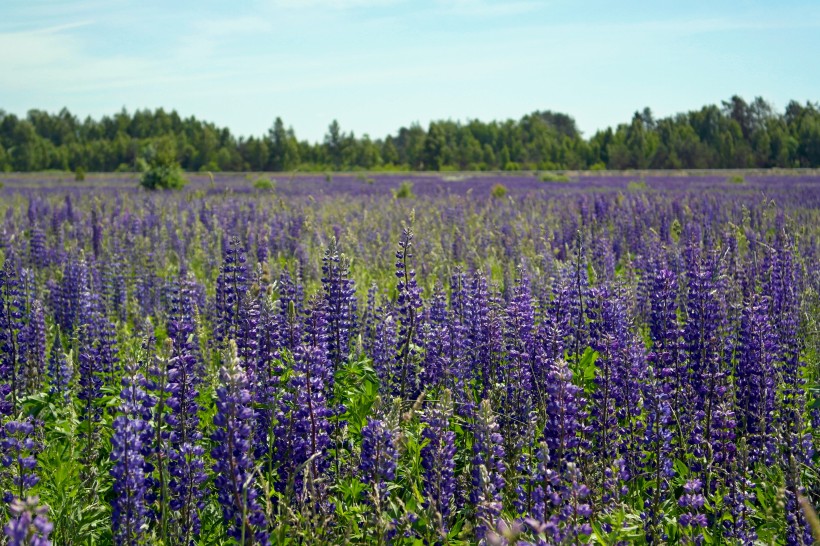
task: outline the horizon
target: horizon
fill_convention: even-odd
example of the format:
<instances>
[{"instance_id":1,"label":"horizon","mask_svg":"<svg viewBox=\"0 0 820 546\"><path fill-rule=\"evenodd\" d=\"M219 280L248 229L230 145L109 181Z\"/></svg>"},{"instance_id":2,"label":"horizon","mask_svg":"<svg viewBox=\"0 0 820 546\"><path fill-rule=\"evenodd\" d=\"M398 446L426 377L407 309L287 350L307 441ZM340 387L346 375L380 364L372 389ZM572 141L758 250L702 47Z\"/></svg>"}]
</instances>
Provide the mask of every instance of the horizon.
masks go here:
<instances>
[{"instance_id":1,"label":"horizon","mask_svg":"<svg viewBox=\"0 0 820 546\"><path fill-rule=\"evenodd\" d=\"M820 6L794 0L771 7L764 2L696 2L686 6L641 6L636 0L613 7L601 0L586 2L583 9L568 1L435 0L415 3L403 0L260 0L232 7L183 1L168 7L156 2L82 0L73 2L11 0L0 6L0 46L15 53L0 59L0 84L5 92L0 109L23 117L30 108L55 112L64 107L81 119L137 110L161 108L229 128L236 137L263 136L278 115L300 140L319 143L335 118L343 131L380 139L416 122L425 128L431 120L484 121L515 119L539 109L570 114L587 140L598 130L629 121L634 113L648 106L656 117L665 117L740 96L749 101L760 95L781 112L790 100L815 101L820 75L813 67L812 52L820 50Z\"/></svg>"}]
</instances>

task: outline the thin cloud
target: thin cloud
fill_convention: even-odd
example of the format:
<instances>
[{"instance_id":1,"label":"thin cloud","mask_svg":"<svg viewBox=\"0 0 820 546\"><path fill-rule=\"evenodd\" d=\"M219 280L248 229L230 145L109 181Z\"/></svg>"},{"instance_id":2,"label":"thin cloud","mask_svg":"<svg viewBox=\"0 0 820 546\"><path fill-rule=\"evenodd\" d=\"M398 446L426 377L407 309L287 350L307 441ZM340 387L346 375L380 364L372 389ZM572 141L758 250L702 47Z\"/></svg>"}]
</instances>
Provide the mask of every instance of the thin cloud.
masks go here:
<instances>
[{"instance_id":1,"label":"thin cloud","mask_svg":"<svg viewBox=\"0 0 820 546\"><path fill-rule=\"evenodd\" d=\"M438 3L442 11L458 15L487 17L488 16L499 16L514 15L536 11L544 6L543 2L530 1L526 0L520 1L506 1L472 0L439 0Z\"/></svg>"},{"instance_id":2,"label":"thin cloud","mask_svg":"<svg viewBox=\"0 0 820 546\"><path fill-rule=\"evenodd\" d=\"M393 5L401 2L404 0L271 0L269 3L272 7L288 9L327 9L342 10L358 8L373 8Z\"/></svg>"}]
</instances>

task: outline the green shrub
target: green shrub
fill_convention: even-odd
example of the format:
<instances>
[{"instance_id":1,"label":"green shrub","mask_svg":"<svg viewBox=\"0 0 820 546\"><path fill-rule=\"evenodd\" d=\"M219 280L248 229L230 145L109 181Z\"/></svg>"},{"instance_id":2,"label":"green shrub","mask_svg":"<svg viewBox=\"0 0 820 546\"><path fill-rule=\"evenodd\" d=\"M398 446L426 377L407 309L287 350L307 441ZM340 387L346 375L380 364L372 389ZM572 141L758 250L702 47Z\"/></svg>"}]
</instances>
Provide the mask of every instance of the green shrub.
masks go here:
<instances>
[{"instance_id":1,"label":"green shrub","mask_svg":"<svg viewBox=\"0 0 820 546\"><path fill-rule=\"evenodd\" d=\"M149 190L176 190L180 189L186 185L187 181L184 177L180 168L175 165L152 165L142 175L140 182L141 186Z\"/></svg>"},{"instance_id":2,"label":"green shrub","mask_svg":"<svg viewBox=\"0 0 820 546\"><path fill-rule=\"evenodd\" d=\"M258 177L253 183L254 189L262 191L271 191L275 189L276 182L264 177Z\"/></svg>"},{"instance_id":3,"label":"green shrub","mask_svg":"<svg viewBox=\"0 0 820 546\"><path fill-rule=\"evenodd\" d=\"M413 195L412 190L413 184L408 180L404 180L401 184L399 188L393 192L396 199L410 199L414 198L414 193Z\"/></svg>"},{"instance_id":4,"label":"green shrub","mask_svg":"<svg viewBox=\"0 0 820 546\"><path fill-rule=\"evenodd\" d=\"M520 171L521 169L520 164L516 162L510 161L503 166L503 170L506 171Z\"/></svg>"},{"instance_id":5,"label":"green shrub","mask_svg":"<svg viewBox=\"0 0 820 546\"><path fill-rule=\"evenodd\" d=\"M75 181L84 181L86 173L83 167L79 166L75 169Z\"/></svg>"},{"instance_id":6,"label":"green shrub","mask_svg":"<svg viewBox=\"0 0 820 546\"><path fill-rule=\"evenodd\" d=\"M547 172L549 173L543 173L539 179L543 182L555 182L564 183L571 182L571 179L566 174L553 173Z\"/></svg>"},{"instance_id":7,"label":"green shrub","mask_svg":"<svg viewBox=\"0 0 820 546\"><path fill-rule=\"evenodd\" d=\"M607 169L606 164L603 162L599 161L590 166L589 169L591 171L603 171Z\"/></svg>"},{"instance_id":8,"label":"green shrub","mask_svg":"<svg viewBox=\"0 0 820 546\"><path fill-rule=\"evenodd\" d=\"M732 175L726 179L727 182L733 184L744 184L745 182L745 178L741 175Z\"/></svg>"},{"instance_id":9,"label":"green shrub","mask_svg":"<svg viewBox=\"0 0 820 546\"><path fill-rule=\"evenodd\" d=\"M491 190L491 194L493 198L502 198L506 196L509 190L502 184L498 183L493 186Z\"/></svg>"},{"instance_id":10,"label":"green shrub","mask_svg":"<svg viewBox=\"0 0 820 546\"><path fill-rule=\"evenodd\" d=\"M648 189L646 181L642 179L638 180L634 180L630 181L627 185L627 189L630 191L643 191Z\"/></svg>"}]
</instances>

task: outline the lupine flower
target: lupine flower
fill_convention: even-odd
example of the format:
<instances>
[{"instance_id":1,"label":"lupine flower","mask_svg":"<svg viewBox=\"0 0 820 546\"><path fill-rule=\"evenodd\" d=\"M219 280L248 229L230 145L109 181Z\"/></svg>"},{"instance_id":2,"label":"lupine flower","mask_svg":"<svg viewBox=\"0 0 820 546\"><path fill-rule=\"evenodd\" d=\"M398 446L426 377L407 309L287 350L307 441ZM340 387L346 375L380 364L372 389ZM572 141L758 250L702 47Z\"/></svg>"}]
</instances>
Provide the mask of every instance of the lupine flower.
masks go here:
<instances>
[{"instance_id":1,"label":"lupine flower","mask_svg":"<svg viewBox=\"0 0 820 546\"><path fill-rule=\"evenodd\" d=\"M175 331L177 338L182 340L179 344L169 343L171 357L168 363L167 386L168 397L166 403L171 412L166 418L170 429L168 437L169 506L173 512L171 518L173 530L180 544L186 545L193 542L193 538L199 534L200 528L199 512L204 504L202 499L201 488L207 478L204 467L204 449L200 444L202 437L199 427L198 387L201 382L198 372L198 361L183 332L192 331L192 326L185 318L175 322Z\"/></svg>"},{"instance_id":2,"label":"lupine flower","mask_svg":"<svg viewBox=\"0 0 820 546\"><path fill-rule=\"evenodd\" d=\"M45 233L39 227L33 227L30 232L29 249L29 258L31 265L41 270L48 265L48 253Z\"/></svg>"},{"instance_id":3,"label":"lupine flower","mask_svg":"<svg viewBox=\"0 0 820 546\"><path fill-rule=\"evenodd\" d=\"M351 336L357 323L356 312L355 284L350 277L350 262L348 258L339 252L337 240L333 238L322 259L322 283L326 305L328 312L328 343L329 357L335 371L347 359Z\"/></svg>"},{"instance_id":4,"label":"lupine flower","mask_svg":"<svg viewBox=\"0 0 820 546\"><path fill-rule=\"evenodd\" d=\"M754 296L744 310L741 327L740 352L737 368L737 399L739 427L749 445L753 462L762 459L771 465L773 453L772 422L770 418L775 406L775 387L773 373L775 352L773 332L765 313L766 302L759 296Z\"/></svg>"},{"instance_id":5,"label":"lupine flower","mask_svg":"<svg viewBox=\"0 0 820 546\"><path fill-rule=\"evenodd\" d=\"M362 445L360 469L367 483L373 486L373 499L378 510L386 500L387 490L387 484L395 479L395 475L398 457L398 452L396 447L397 439L397 434L384 420L370 418L362 429Z\"/></svg>"},{"instance_id":6,"label":"lupine flower","mask_svg":"<svg viewBox=\"0 0 820 546\"><path fill-rule=\"evenodd\" d=\"M0 272L0 368L2 372L3 384L0 390L0 408L5 415L16 414L18 410L18 403L23 387L23 380L21 366L23 357L20 350L18 337L23 326L23 302L14 261L14 256L7 256ZM11 399L7 400L9 394Z\"/></svg>"},{"instance_id":7,"label":"lupine flower","mask_svg":"<svg viewBox=\"0 0 820 546\"><path fill-rule=\"evenodd\" d=\"M683 534L682 542L699 544L703 543L703 537L701 534L700 529L707 527L708 521L705 513L703 513L704 507L706 501L702 493L702 482L698 479L691 479L686 482L683 487L684 493L678 498L678 505L682 511L678 518L678 523Z\"/></svg>"},{"instance_id":8,"label":"lupine flower","mask_svg":"<svg viewBox=\"0 0 820 546\"><path fill-rule=\"evenodd\" d=\"M240 318L240 308L245 294L248 288L247 272L245 251L238 237L232 237L225 250L221 271L217 281L216 316L216 336L219 341L225 343L229 339L236 339Z\"/></svg>"},{"instance_id":9,"label":"lupine flower","mask_svg":"<svg viewBox=\"0 0 820 546\"><path fill-rule=\"evenodd\" d=\"M398 294L397 303L397 308L400 319L398 335L398 345L396 349L396 365L399 378L399 391L395 393L403 399L416 397L418 387L417 382L418 377L417 362L419 339L419 334L421 329L420 310L422 306L421 291L416 283L415 272L410 261L414 257L412 252L414 235L411 227L405 227L399 241L395 264L398 281L397 290Z\"/></svg>"},{"instance_id":10,"label":"lupine flower","mask_svg":"<svg viewBox=\"0 0 820 546\"><path fill-rule=\"evenodd\" d=\"M143 389L144 377L136 372L136 366L132 366L122 383L121 401L118 416L114 419L113 428L111 459L114 465L110 473L114 479L113 487L115 495L112 513L112 523L115 541L118 545L136 545L141 543L145 533L148 510L145 499L147 482L145 474L144 445L151 437L151 426L149 421L153 402Z\"/></svg>"},{"instance_id":11,"label":"lupine flower","mask_svg":"<svg viewBox=\"0 0 820 546\"><path fill-rule=\"evenodd\" d=\"M37 456L42 449L42 444L36 437L36 427L33 418L28 417L21 420L8 421L3 426L0 441L0 465L3 469L3 474L9 481L8 485L12 489L4 491L3 496L4 502L10 502L14 498L24 498L29 490L40 481L36 471L37 465Z\"/></svg>"},{"instance_id":12,"label":"lupine flower","mask_svg":"<svg viewBox=\"0 0 820 546\"><path fill-rule=\"evenodd\" d=\"M69 401L74 372L68 357L63 350L61 339L59 325L55 330L54 340L52 344L48 364L49 372L50 393L63 397L65 401Z\"/></svg>"},{"instance_id":13,"label":"lupine flower","mask_svg":"<svg viewBox=\"0 0 820 546\"><path fill-rule=\"evenodd\" d=\"M504 462L503 436L498 432L499 427L488 400L481 401L475 420L473 433L474 437L472 467L472 488L470 499L475 507L477 523L476 534L479 538L483 538L486 533L488 527L493 527L502 510L502 494L505 484L503 476L507 468Z\"/></svg>"},{"instance_id":14,"label":"lupine flower","mask_svg":"<svg viewBox=\"0 0 820 546\"><path fill-rule=\"evenodd\" d=\"M440 401L428 409L421 420L426 425L421 435L427 442L421 449L425 505L438 521L438 532L441 537L446 537L449 527L448 522L451 512L453 497L455 493L455 477L454 473L456 448L455 433L449 429L453 411L452 406L452 397L449 390L445 390Z\"/></svg>"},{"instance_id":15,"label":"lupine flower","mask_svg":"<svg viewBox=\"0 0 820 546\"><path fill-rule=\"evenodd\" d=\"M30 497L25 500L16 499L12 502L10 507L12 515L11 520L4 526L4 532L8 540L8 546L51 546L49 537L53 529L53 524L47 519L48 507L39 505L39 497Z\"/></svg>"},{"instance_id":16,"label":"lupine flower","mask_svg":"<svg viewBox=\"0 0 820 546\"><path fill-rule=\"evenodd\" d=\"M29 395L39 392L45 372L46 364L46 329L44 312L42 304L36 299L31 305L28 323L24 326L19 335L19 341L24 354L22 377L25 393Z\"/></svg>"},{"instance_id":17,"label":"lupine flower","mask_svg":"<svg viewBox=\"0 0 820 546\"><path fill-rule=\"evenodd\" d=\"M297 348L293 372L289 385L293 398L283 399L283 404L293 404L285 410L287 414L282 423L288 422L292 441L288 475L293 476L296 494L303 500L302 492L305 485L311 485L323 475L329 464L327 449L330 444L330 425L329 418L333 413L328 406L326 389L330 371L330 364L325 347L322 343L323 336L319 336L313 341L319 341L318 346L307 342ZM303 471L305 476L292 474L302 465L307 465ZM311 315L322 314L321 308L315 308Z\"/></svg>"},{"instance_id":18,"label":"lupine flower","mask_svg":"<svg viewBox=\"0 0 820 546\"><path fill-rule=\"evenodd\" d=\"M266 519L258 500L258 493L253 479L254 463L250 442L253 436L253 410L250 406L251 398L245 373L238 359L236 345L231 341L225 357L225 364L220 370L220 385L217 389L217 412L214 418L215 431L212 436L214 447L211 454L214 461L215 485L225 521L228 526L228 535L247 546L269 544L269 537L266 530Z\"/></svg>"}]
</instances>

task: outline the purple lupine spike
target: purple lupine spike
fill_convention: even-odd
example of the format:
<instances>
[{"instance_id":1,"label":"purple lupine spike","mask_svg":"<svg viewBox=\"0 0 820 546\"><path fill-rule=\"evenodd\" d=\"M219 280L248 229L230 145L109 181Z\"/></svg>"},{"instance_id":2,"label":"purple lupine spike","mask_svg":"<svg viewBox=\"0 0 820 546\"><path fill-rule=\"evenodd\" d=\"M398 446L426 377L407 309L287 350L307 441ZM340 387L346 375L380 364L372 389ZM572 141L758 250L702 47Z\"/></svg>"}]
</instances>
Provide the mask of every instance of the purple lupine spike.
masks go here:
<instances>
[{"instance_id":1,"label":"purple lupine spike","mask_svg":"<svg viewBox=\"0 0 820 546\"><path fill-rule=\"evenodd\" d=\"M445 390L437 403L425 412L422 421L425 425L422 436L427 442L421 449L423 473L423 492L425 500L425 508L432 513L438 535L443 539L447 536L456 483L454 474L456 449L455 434L450 428L450 423L453 413L452 396L449 390Z\"/></svg>"},{"instance_id":2,"label":"purple lupine spike","mask_svg":"<svg viewBox=\"0 0 820 546\"><path fill-rule=\"evenodd\" d=\"M270 545L265 515L257 499L258 492L253 479L254 463L251 444L254 413L250 406L251 400L246 374L239 360L235 342L229 340L224 366L220 370L220 385L217 389L217 412L214 417L215 430L212 436L214 444L211 454L214 461L215 485L229 536L246 546Z\"/></svg>"},{"instance_id":3,"label":"purple lupine spike","mask_svg":"<svg viewBox=\"0 0 820 546\"><path fill-rule=\"evenodd\" d=\"M82 254L79 259L72 257L64 267L62 277L56 290L52 291L52 298L51 307L54 311L56 321L64 332L72 332L76 325L80 312L83 292L89 288L89 273L87 264Z\"/></svg>"},{"instance_id":4,"label":"purple lupine spike","mask_svg":"<svg viewBox=\"0 0 820 546\"><path fill-rule=\"evenodd\" d=\"M98 404L103 383L103 375L105 371L100 356L98 334L100 314L95 308L96 299L86 289L84 293L83 306L79 313L78 352L78 398L81 402L80 417L80 432L83 439L82 456L88 472L93 469L96 458L99 437L98 424L102 414L102 410Z\"/></svg>"},{"instance_id":5,"label":"purple lupine spike","mask_svg":"<svg viewBox=\"0 0 820 546\"><path fill-rule=\"evenodd\" d=\"M652 350L650 358L655 369L655 376L661 384L672 412L676 415L681 414L689 396L689 385L682 339L683 333L677 318L677 279L674 273L665 269L656 270L653 276L650 321L650 333L652 341Z\"/></svg>"},{"instance_id":6,"label":"purple lupine spike","mask_svg":"<svg viewBox=\"0 0 820 546\"><path fill-rule=\"evenodd\" d=\"M506 468L504 461L503 437L499 432L499 427L492 409L488 400L483 400L475 417L473 450L472 490L470 496L470 500L476 508L476 535L479 539L483 539L487 530L495 527L495 523L502 510L502 495L505 483L503 478Z\"/></svg>"},{"instance_id":7,"label":"purple lupine spike","mask_svg":"<svg viewBox=\"0 0 820 546\"><path fill-rule=\"evenodd\" d=\"M70 360L63 349L59 325L56 325L54 337L48 362L48 368L50 389L49 393L62 397L66 402L70 399L74 373Z\"/></svg>"},{"instance_id":8,"label":"purple lupine spike","mask_svg":"<svg viewBox=\"0 0 820 546\"><path fill-rule=\"evenodd\" d=\"M259 297L259 285L255 283L243 300L238 310L237 326L235 339L237 343L238 354L245 367L253 394L255 394L256 375L259 357L258 345L259 339L259 320L262 302Z\"/></svg>"},{"instance_id":9,"label":"purple lupine spike","mask_svg":"<svg viewBox=\"0 0 820 546\"><path fill-rule=\"evenodd\" d=\"M217 280L216 323L215 332L217 340L222 343L226 343L228 339L237 339L240 321L240 311L244 297L248 289L248 283L245 251L239 238L232 237L225 251L220 274Z\"/></svg>"},{"instance_id":10,"label":"purple lupine spike","mask_svg":"<svg viewBox=\"0 0 820 546\"><path fill-rule=\"evenodd\" d=\"M54 526L48 519L48 507L40 505L38 497L29 497L25 500L16 499L10 504L11 518L4 528L4 533L8 539L7 546L52 546L49 538Z\"/></svg>"},{"instance_id":11,"label":"purple lupine spike","mask_svg":"<svg viewBox=\"0 0 820 546\"><path fill-rule=\"evenodd\" d=\"M13 498L25 498L30 489L40 481L37 472L37 456L42 449L42 443L37 437L37 424L31 416L23 419L8 421L3 426L0 441L0 464L13 489L3 492L4 502L11 502Z\"/></svg>"},{"instance_id":12,"label":"purple lupine spike","mask_svg":"<svg viewBox=\"0 0 820 546\"><path fill-rule=\"evenodd\" d=\"M20 345L20 333L24 326L23 321L23 301L13 255L9 255L0 269L0 369L3 382L0 392L0 409L6 415L16 415L19 408L19 399L23 391L24 381L22 366L23 362L23 349Z\"/></svg>"},{"instance_id":13,"label":"purple lupine spike","mask_svg":"<svg viewBox=\"0 0 820 546\"><path fill-rule=\"evenodd\" d=\"M261 296L258 335L258 348L257 383L255 395L255 402L257 407L256 418L256 434L254 443L255 455L259 460L266 456L272 457L274 448L275 436L273 428L275 411L278 399L281 393L281 377L284 371L281 361L282 351L280 332L280 319L270 293L264 291Z\"/></svg>"},{"instance_id":14,"label":"purple lupine spike","mask_svg":"<svg viewBox=\"0 0 820 546\"><path fill-rule=\"evenodd\" d=\"M415 398L418 390L418 372L419 342L421 326L420 311L422 307L421 291L416 282L415 273L410 262L413 257L413 232L410 226L404 228L403 232L398 244L395 267L398 280L397 291L397 311L400 318L395 360L399 378L397 395L402 399Z\"/></svg>"},{"instance_id":15,"label":"purple lupine spike","mask_svg":"<svg viewBox=\"0 0 820 546\"><path fill-rule=\"evenodd\" d=\"M682 535L681 540L684 543L701 543L702 541L700 529L707 527L708 523L706 515L703 511L706 500L702 492L702 483L700 479L695 478L687 481L683 487L684 493L678 498L678 505L682 511L678 518L678 524L681 528Z\"/></svg>"},{"instance_id":16,"label":"purple lupine spike","mask_svg":"<svg viewBox=\"0 0 820 546\"><path fill-rule=\"evenodd\" d=\"M556 471L561 471L566 463L576 461L580 455L582 444L580 436L584 429L583 423L586 417L584 410L585 401L582 395L582 389L572 383L572 373L567 364L562 358L552 363L548 384L545 387L547 404L546 409L547 418L544 428L544 440L549 450L553 467Z\"/></svg>"},{"instance_id":17,"label":"purple lupine spike","mask_svg":"<svg viewBox=\"0 0 820 546\"><path fill-rule=\"evenodd\" d=\"M145 455L146 467L146 479L150 488L146 493L146 499L151 509L150 519L159 520L164 530L168 521L169 495L168 483L169 479L168 462L170 458L169 429L167 422L170 409L167 402L171 395L169 389L171 385L169 379L171 354L174 341L169 337L160 348L156 347L153 325L149 319L145 319L143 329L143 335L139 354L147 371L144 384L146 391L151 393L153 403L153 416L152 420L153 430L152 438L147 442L151 447Z\"/></svg>"},{"instance_id":18,"label":"purple lupine spike","mask_svg":"<svg viewBox=\"0 0 820 546\"><path fill-rule=\"evenodd\" d=\"M29 395L39 392L41 388L46 367L46 327L43 307L39 300L34 300L31 305L28 322L20 332L20 343L24 358L23 362L22 377L25 393Z\"/></svg>"},{"instance_id":19,"label":"purple lupine spike","mask_svg":"<svg viewBox=\"0 0 820 546\"><path fill-rule=\"evenodd\" d=\"M284 327L283 346L293 353L302 341L302 330L301 319L303 303L299 297L299 291L297 285L285 270L280 277L280 286L279 303L280 307L281 321Z\"/></svg>"},{"instance_id":20,"label":"purple lupine spike","mask_svg":"<svg viewBox=\"0 0 820 546\"><path fill-rule=\"evenodd\" d=\"M449 327L448 329L446 298L439 283L433 296L428 318L423 324L423 338L425 342L424 360L420 379L423 384L432 386L446 380L449 386L452 386L452 372L449 365L450 350Z\"/></svg>"},{"instance_id":21,"label":"purple lupine spike","mask_svg":"<svg viewBox=\"0 0 820 546\"><path fill-rule=\"evenodd\" d=\"M663 379L655 375L664 372L660 365L649 368L644 388L644 402L646 421L644 427L644 458L642 466L649 477L650 487L646 488L647 500L644 507L643 518L647 540L660 541L663 533L660 523L665 515L664 508L669 489L669 480L674 475L673 464L673 449L672 445L675 423L672 407L669 401L670 395Z\"/></svg>"},{"instance_id":22,"label":"purple lupine spike","mask_svg":"<svg viewBox=\"0 0 820 546\"><path fill-rule=\"evenodd\" d=\"M539 507L544 506L545 516L541 529L550 539L549 543L562 544L579 544L587 542L588 536L592 534L592 527L589 523L592 512L592 507L586 500L590 493L590 489L581 482L581 475L576 463L570 462L565 465L562 477L547 468L546 464L541 465L543 473L540 480L543 488L539 493L540 502ZM547 462L547 449L542 447L540 458ZM546 518L546 512L554 512Z\"/></svg>"},{"instance_id":23,"label":"purple lupine spike","mask_svg":"<svg viewBox=\"0 0 820 546\"><path fill-rule=\"evenodd\" d=\"M378 511L382 508L387 499L387 490L388 482L394 482L398 458L397 441L397 433L382 419L368 418L366 425L362 429L361 462L360 469L364 477L364 481L373 487L372 499Z\"/></svg>"},{"instance_id":24,"label":"purple lupine spike","mask_svg":"<svg viewBox=\"0 0 820 546\"><path fill-rule=\"evenodd\" d=\"M378 288L376 284L372 284L367 293L367 301L364 314L361 318L362 323L360 329L362 336L362 343L365 354L371 355L375 357L376 353L375 349L375 344L377 325L378 320L377 313L377 296Z\"/></svg>"},{"instance_id":25,"label":"purple lupine spike","mask_svg":"<svg viewBox=\"0 0 820 546\"><path fill-rule=\"evenodd\" d=\"M127 311L127 291L125 277L122 271L123 267L124 258L116 254L112 259L104 264L103 277L103 284L104 296L106 307L112 311L114 317L121 322L125 322Z\"/></svg>"},{"instance_id":26,"label":"purple lupine spike","mask_svg":"<svg viewBox=\"0 0 820 546\"><path fill-rule=\"evenodd\" d=\"M501 380L501 367L503 354L504 310L496 294L492 293L483 274L478 271L474 273L471 289L470 303L468 307L469 326L468 345L473 347L467 358L471 359L472 367L469 374L477 378L483 396L487 395L492 386Z\"/></svg>"},{"instance_id":27,"label":"purple lupine spike","mask_svg":"<svg viewBox=\"0 0 820 546\"><path fill-rule=\"evenodd\" d=\"M724 281L720 264L714 252L704 257L694 248L690 247L687 268L688 291L686 301L687 322L683 332L689 363L688 378L690 386L688 390L693 393L693 409L677 415L684 433L688 432L691 449L697 460L707 457L706 450L711 449L712 435L711 426L713 412L716 408L717 402L725 393L728 387L728 372L725 351L728 325ZM698 462L693 468L697 470Z\"/></svg>"},{"instance_id":28,"label":"purple lupine spike","mask_svg":"<svg viewBox=\"0 0 820 546\"><path fill-rule=\"evenodd\" d=\"M535 328L535 310L528 280L522 268L519 268L519 277L513 290L512 298L506 310L504 341L506 352L506 358L502 372L502 383L506 388L503 405L505 410L500 421L509 445L522 441L528 425L531 421L535 402L541 402L544 393L538 391L539 386L533 383L532 370L534 366L535 344L533 335ZM508 455L514 455L508 448Z\"/></svg>"},{"instance_id":29,"label":"purple lupine spike","mask_svg":"<svg viewBox=\"0 0 820 546\"><path fill-rule=\"evenodd\" d=\"M614 461L622 459L626 461L626 480L639 471L640 461L638 457L641 432L639 418L642 411L642 386L646 376L646 360L641 344L630 332L626 304L620 296L613 294L605 287L591 289L587 310L590 333L590 346L599 353L596 363L598 370L595 379L596 388L590 399L590 414L594 423L593 432L596 453L605 467L612 465ZM614 487L607 490L607 496L617 491L620 487Z\"/></svg>"},{"instance_id":30,"label":"purple lupine spike","mask_svg":"<svg viewBox=\"0 0 820 546\"><path fill-rule=\"evenodd\" d=\"M768 280L763 292L771 296L768 313L770 317L777 317L772 324L780 376L782 380L782 392L778 400L782 409L778 412L779 426L784 436L784 464L792 455L800 462L808 463L812 457L813 448L810 435L806 433L804 416L805 400L805 381L800 372L800 355L804 342L799 332L800 325L799 268L795 265L791 250L783 247L786 243L780 242L779 247L770 258L771 262Z\"/></svg>"},{"instance_id":31,"label":"purple lupine spike","mask_svg":"<svg viewBox=\"0 0 820 546\"><path fill-rule=\"evenodd\" d=\"M30 232L29 247L29 261L31 265L38 269L43 269L48 266L49 260L46 237L45 233L38 227L33 227Z\"/></svg>"},{"instance_id":32,"label":"purple lupine spike","mask_svg":"<svg viewBox=\"0 0 820 546\"><path fill-rule=\"evenodd\" d=\"M392 308L387 304L376 311L376 321L373 345L370 353L374 361L374 368L379 378L380 384L380 391L390 393L398 391L399 387L398 382L399 378L396 366L396 361L392 352L397 343L397 326Z\"/></svg>"},{"instance_id":33,"label":"purple lupine spike","mask_svg":"<svg viewBox=\"0 0 820 546\"><path fill-rule=\"evenodd\" d=\"M204 465L204 450L201 444L203 436L199 429L198 387L201 381L198 372L198 362L186 335L178 345L169 340L170 359L168 363L167 386L168 398L166 403L170 411L166 419L169 427L168 440L169 506L171 510L171 530L179 544L186 545L192 544L200 531L199 512L204 505L201 488L207 478ZM177 336L192 329L189 318L175 321Z\"/></svg>"},{"instance_id":34,"label":"purple lupine spike","mask_svg":"<svg viewBox=\"0 0 820 546\"><path fill-rule=\"evenodd\" d=\"M749 446L752 463L762 459L768 464L773 464L774 446L772 414L775 406L776 386L774 380L774 361L776 357L775 339L773 330L766 314L767 302L764 297L754 294L745 307L741 321L740 352L736 369L736 389L739 431L745 438Z\"/></svg>"},{"instance_id":35,"label":"purple lupine spike","mask_svg":"<svg viewBox=\"0 0 820 546\"><path fill-rule=\"evenodd\" d=\"M322 283L328 316L328 343L329 357L335 371L345 363L348 357L350 341L357 323L356 310L357 306L354 281L350 277L350 260L343 254L339 252L337 241L334 237L326 250L322 260Z\"/></svg>"},{"instance_id":36,"label":"purple lupine spike","mask_svg":"<svg viewBox=\"0 0 820 546\"><path fill-rule=\"evenodd\" d=\"M292 443L288 475L293 478L297 498L304 500L303 491L306 481L312 482L322 476L328 468L329 462L326 452L330 444L330 425L329 418L333 413L328 406L327 382L330 374L330 363L327 358L326 348L321 343L322 335L312 341L319 341L319 345L310 343L311 335L306 335L306 342L297 348L292 376L288 387L293 394L289 415ZM303 471L305 476L293 474L301 465L306 465ZM316 307L310 315L321 313L321 309ZM322 492L317 490L316 494L322 496ZM321 498L315 498L314 502L319 502Z\"/></svg>"},{"instance_id":37,"label":"purple lupine spike","mask_svg":"<svg viewBox=\"0 0 820 546\"><path fill-rule=\"evenodd\" d=\"M87 287L82 291L82 301L77 322L79 330L78 337L80 350L92 355L95 359L94 366L108 384L113 385L119 371L119 362L116 329L113 323L105 316L104 307L99 295Z\"/></svg>"},{"instance_id":38,"label":"purple lupine spike","mask_svg":"<svg viewBox=\"0 0 820 546\"><path fill-rule=\"evenodd\" d=\"M146 503L146 482L144 453L146 440L150 442L151 432L150 418L153 401L143 389L144 378L137 371L137 365L130 365L123 380L118 414L113 423L113 429L111 459L114 464L111 473L114 480L113 489L115 495L112 507L112 525L115 543L119 545L133 545L140 544L145 534L148 511Z\"/></svg>"}]
</instances>

